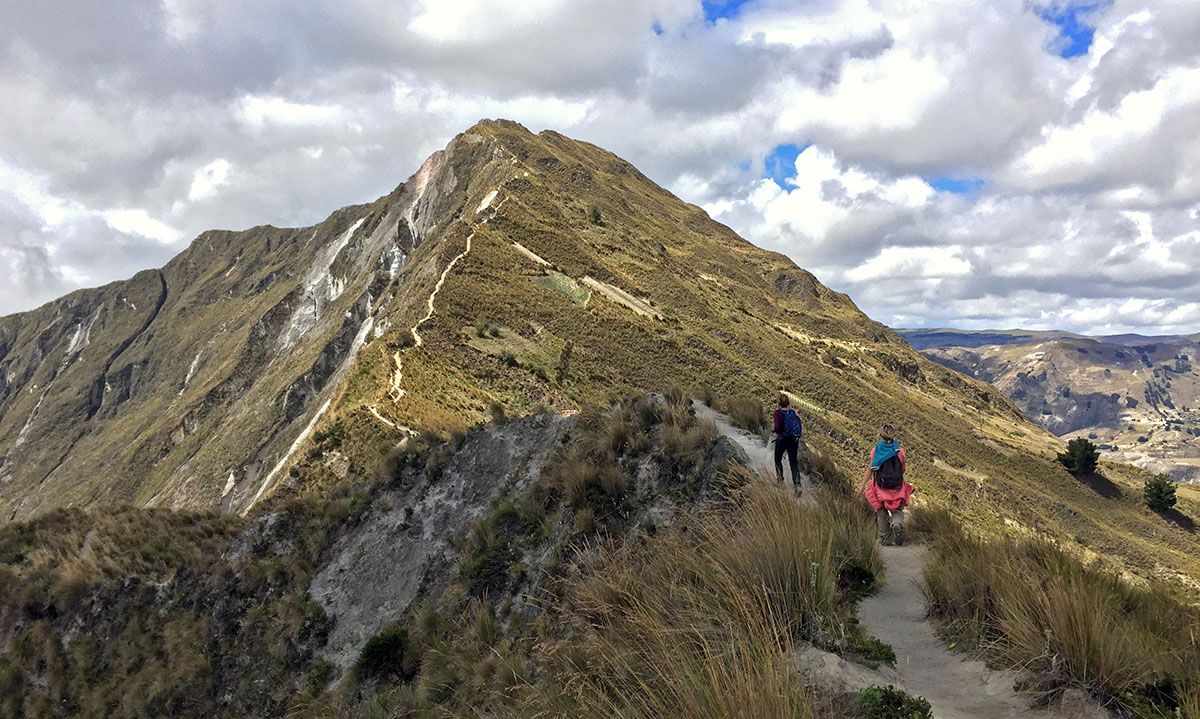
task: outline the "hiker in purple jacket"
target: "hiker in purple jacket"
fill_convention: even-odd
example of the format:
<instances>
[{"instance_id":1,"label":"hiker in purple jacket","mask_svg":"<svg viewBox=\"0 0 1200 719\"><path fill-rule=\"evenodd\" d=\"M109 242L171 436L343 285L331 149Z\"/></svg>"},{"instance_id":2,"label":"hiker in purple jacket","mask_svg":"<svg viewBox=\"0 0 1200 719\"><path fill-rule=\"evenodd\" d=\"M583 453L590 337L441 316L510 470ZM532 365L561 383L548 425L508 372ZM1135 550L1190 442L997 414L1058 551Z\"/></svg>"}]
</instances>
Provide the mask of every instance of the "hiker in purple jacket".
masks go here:
<instances>
[{"instance_id":1,"label":"hiker in purple jacket","mask_svg":"<svg viewBox=\"0 0 1200 719\"><path fill-rule=\"evenodd\" d=\"M802 422L798 414L790 406L790 400L787 394L781 392L778 399L778 408L772 413L773 423L773 431L775 435L774 462L777 478L782 484L784 480L783 475L782 459L785 451L788 457L792 482L798 489L801 485L799 477L798 456L799 445L802 432Z\"/></svg>"}]
</instances>

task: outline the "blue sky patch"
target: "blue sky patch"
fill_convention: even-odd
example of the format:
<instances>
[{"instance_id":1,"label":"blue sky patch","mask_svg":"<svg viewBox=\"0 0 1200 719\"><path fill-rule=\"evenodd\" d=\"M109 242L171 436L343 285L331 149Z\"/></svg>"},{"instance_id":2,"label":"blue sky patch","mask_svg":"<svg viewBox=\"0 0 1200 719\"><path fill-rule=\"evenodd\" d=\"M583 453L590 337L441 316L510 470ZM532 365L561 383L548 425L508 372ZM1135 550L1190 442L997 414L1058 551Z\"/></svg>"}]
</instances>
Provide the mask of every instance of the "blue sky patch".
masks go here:
<instances>
[{"instance_id":1,"label":"blue sky patch","mask_svg":"<svg viewBox=\"0 0 1200 719\"><path fill-rule=\"evenodd\" d=\"M742 8L750 0L702 0L702 4L705 20L709 23L714 23L721 19L731 19L736 17Z\"/></svg>"},{"instance_id":2,"label":"blue sky patch","mask_svg":"<svg viewBox=\"0 0 1200 719\"><path fill-rule=\"evenodd\" d=\"M806 143L801 145L793 144L783 144L776 147L764 158L764 176L773 180L781 187L786 186L788 180L796 176L796 170L795 163L798 156L812 144Z\"/></svg>"},{"instance_id":3,"label":"blue sky patch","mask_svg":"<svg viewBox=\"0 0 1200 719\"><path fill-rule=\"evenodd\" d=\"M1112 0L1096 0L1089 2L1056 3L1037 11L1038 16L1044 21L1053 25L1058 29L1059 37L1055 49L1062 58L1071 58L1086 54L1091 47L1094 37L1094 26L1087 22L1088 15L1110 4Z\"/></svg>"},{"instance_id":4,"label":"blue sky patch","mask_svg":"<svg viewBox=\"0 0 1200 719\"><path fill-rule=\"evenodd\" d=\"M944 175L928 178L924 178L927 183L937 191L958 194L968 194L976 192L986 187L986 182L983 178L970 176L962 177Z\"/></svg>"}]
</instances>

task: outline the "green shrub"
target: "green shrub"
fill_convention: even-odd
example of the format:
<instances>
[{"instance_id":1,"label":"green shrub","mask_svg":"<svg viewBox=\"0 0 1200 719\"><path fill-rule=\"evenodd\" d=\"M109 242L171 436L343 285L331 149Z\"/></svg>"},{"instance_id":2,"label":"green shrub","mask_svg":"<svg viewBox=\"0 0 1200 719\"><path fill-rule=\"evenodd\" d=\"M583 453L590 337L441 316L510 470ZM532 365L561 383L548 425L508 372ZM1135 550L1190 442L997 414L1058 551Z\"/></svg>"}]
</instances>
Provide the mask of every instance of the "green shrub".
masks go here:
<instances>
[{"instance_id":1,"label":"green shrub","mask_svg":"<svg viewBox=\"0 0 1200 719\"><path fill-rule=\"evenodd\" d=\"M932 711L930 703L922 697L915 697L895 687L870 686L860 692L858 701L859 709L866 719L932 719Z\"/></svg>"},{"instance_id":2,"label":"green shrub","mask_svg":"<svg viewBox=\"0 0 1200 719\"><path fill-rule=\"evenodd\" d=\"M1156 512L1164 512L1174 507L1177 502L1175 485L1166 475L1158 475L1146 480L1144 487L1144 500L1147 507Z\"/></svg>"},{"instance_id":3,"label":"green shrub","mask_svg":"<svg viewBox=\"0 0 1200 719\"><path fill-rule=\"evenodd\" d=\"M340 420L321 428L315 431L312 436L314 444L323 445L327 444L334 447L340 446L345 438L346 432L344 424Z\"/></svg>"},{"instance_id":4,"label":"green shrub","mask_svg":"<svg viewBox=\"0 0 1200 719\"><path fill-rule=\"evenodd\" d=\"M561 385L567 378L570 370L570 363L573 347L573 342L567 341L560 352L558 361L555 370L555 379L556 383Z\"/></svg>"},{"instance_id":5,"label":"green shrub","mask_svg":"<svg viewBox=\"0 0 1200 719\"><path fill-rule=\"evenodd\" d=\"M321 694L336 674L336 666L331 662L325 659L317 659L305 674L301 684L302 688L308 693L315 696Z\"/></svg>"},{"instance_id":6,"label":"green shrub","mask_svg":"<svg viewBox=\"0 0 1200 719\"><path fill-rule=\"evenodd\" d=\"M1094 474L1098 465L1099 451L1092 442L1081 436L1068 441L1066 452L1057 454L1057 459L1073 474L1077 476L1086 476Z\"/></svg>"},{"instance_id":7,"label":"green shrub","mask_svg":"<svg viewBox=\"0 0 1200 719\"><path fill-rule=\"evenodd\" d=\"M355 663L356 674L361 679L383 679L405 681L411 680L418 673L420 666L419 657L415 656L407 630L402 626L394 624L386 627L369 639L363 647Z\"/></svg>"},{"instance_id":8,"label":"green shrub","mask_svg":"<svg viewBox=\"0 0 1200 719\"><path fill-rule=\"evenodd\" d=\"M846 652L860 663L873 668L877 668L883 664L894 666L896 662L896 656L892 646L866 633L856 622L849 633Z\"/></svg>"},{"instance_id":9,"label":"green shrub","mask_svg":"<svg viewBox=\"0 0 1200 719\"><path fill-rule=\"evenodd\" d=\"M465 559L462 571L469 593L476 597L499 592L508 586L512 578L508 568L518 559L518 553L509 535L498 532L495 526L487 522L476 524L473 550Z\"/></svg>"}]
</instances>

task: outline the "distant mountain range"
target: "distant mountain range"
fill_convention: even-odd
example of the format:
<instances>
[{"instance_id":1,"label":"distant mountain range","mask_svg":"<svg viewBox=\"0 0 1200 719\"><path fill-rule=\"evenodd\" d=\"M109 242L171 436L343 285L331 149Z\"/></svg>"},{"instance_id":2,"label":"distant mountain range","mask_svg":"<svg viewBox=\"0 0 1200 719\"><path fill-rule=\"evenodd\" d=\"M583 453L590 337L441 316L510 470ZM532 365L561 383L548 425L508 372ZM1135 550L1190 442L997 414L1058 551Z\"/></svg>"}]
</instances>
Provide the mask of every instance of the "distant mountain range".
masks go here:
<instances>
[{"instance_id":1,"label":"distant mountain range","mask_svg":"<svg viewBox=\"0 0 1200 719\"><path fill-rule=\"evenodd\" d=\"M1119 335L1092 337L1066 332L1010 330L900 329L898 333L936 362L993 384L1015 401L1030 419L1063 436L1087 436L1107 450L1113 458L1167 474L1180 481L1200 481L1200 335L1167 336Z\"/></svg>"},{"instance_id":2,"label":"distant mountain range","mask_svg":"<svg viewBox=\"0 0 1200 719\"><path fill-rule=\"evenodd\" d=\"M922 350L930 348L957 347L979 347L989 345L1027 344L1036 341L1065 340L1094 340L1100 342L1130 346L1154 343L1181 344L1200 342L1200 333L1189 335L1161 335L1151 336L1136 334L1103 335L1091 336L1066 331L1009 329L1005 330L964 330L949 328L900 328L895 331L907 340L915 349Z\"/></svg>"}]
</instances>

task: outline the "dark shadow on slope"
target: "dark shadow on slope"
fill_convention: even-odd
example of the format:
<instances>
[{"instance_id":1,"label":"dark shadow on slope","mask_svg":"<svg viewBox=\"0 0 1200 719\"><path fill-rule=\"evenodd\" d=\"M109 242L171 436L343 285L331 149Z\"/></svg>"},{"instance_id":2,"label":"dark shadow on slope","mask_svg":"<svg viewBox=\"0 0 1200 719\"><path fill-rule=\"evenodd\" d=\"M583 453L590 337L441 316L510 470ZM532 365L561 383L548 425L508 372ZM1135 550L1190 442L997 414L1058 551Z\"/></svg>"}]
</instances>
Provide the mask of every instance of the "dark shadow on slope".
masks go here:
<instances>
[{"instance_id":1,"label":"dark shadow on slope","mask_svg":"<svg viewBox=\"0 0 1200 719\"><path fill-rule=\"evenodd\" d=\"M1123 492L1119 486L1104 476L1099 474L1077 476L1080 483L1088 487L1102 497L1108 499L1118 499L1123 496Z\"/></svg>"},{"instance_id":2,"label":"dark shadow on slope","mask_svg":"<svg viewBox=\"0 0 1200 719\"><path fill-rule=\"evenodd\" d=\"M1196 525L1195 521L1175 508L1170 508L1156 513L1167 521L1190 533L1196 533Z\"/></svg>"}]
</instances>

